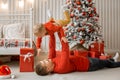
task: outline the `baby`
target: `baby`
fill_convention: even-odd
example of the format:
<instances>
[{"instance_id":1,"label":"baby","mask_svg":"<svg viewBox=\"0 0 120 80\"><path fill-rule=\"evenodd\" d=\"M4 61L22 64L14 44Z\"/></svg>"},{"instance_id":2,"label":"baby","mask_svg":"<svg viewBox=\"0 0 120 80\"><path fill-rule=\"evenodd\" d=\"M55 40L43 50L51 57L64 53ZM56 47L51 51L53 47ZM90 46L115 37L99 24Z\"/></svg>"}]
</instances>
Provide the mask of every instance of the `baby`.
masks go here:
<instances>
[{"instance_id":1,"label":"baby","mask_svg":"<svg viewBox=\"0 0 120 80\"><path fill-rule=\"evenodd\" d=\"M68 53L69 49L70 48L65 49L63 46L68 46L67 39L65 37L64 32L62 27L66 25L70 22L70 16L68 11L66 10L64 13L64 17L66 17L62 20L54 20L53 18L49 19L51 20L43 24L36 24L33 28L34 35L38 37L37 38L36 45L38 50L40 50L40 47L42 46L40 46L42 39L43 36L49 35L50 36L49 39L50 37L49 42L49 58L52 58L56 56L53 54L56 54L55 48L56 46L54 33L57 32L58 32L58 35L60 39L62 45L62 51L67 51Z\"/></svg>"}]
</instances>

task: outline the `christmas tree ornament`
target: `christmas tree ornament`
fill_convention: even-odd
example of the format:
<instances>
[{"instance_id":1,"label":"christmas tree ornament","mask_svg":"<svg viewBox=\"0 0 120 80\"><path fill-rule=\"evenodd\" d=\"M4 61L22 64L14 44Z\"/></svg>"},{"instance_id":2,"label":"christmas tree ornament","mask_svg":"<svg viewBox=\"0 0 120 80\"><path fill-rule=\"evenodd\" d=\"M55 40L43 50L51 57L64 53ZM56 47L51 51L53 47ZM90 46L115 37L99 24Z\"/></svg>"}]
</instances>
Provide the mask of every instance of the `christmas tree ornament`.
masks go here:
<instances>
[{"instance_id":1,"label":"christmas tree ornament","mask_svg":"<svg viewBox=\"0 0 120 80\"><path fill-rule=\"evenodd\" d=\"M93 1L91 0L86 0L90 3Z\"/></svg>"},{"instance_id":2,"label":"christmas tree ornament","mask_svg":"<svg viewBox=\"0 0 120 80\"><path fill-rule=\"evenodd\" d=\"M81 7L78 7L78 11L82 10L81 9Z\"/></svg>"},{"instance_id":3,"label":"christmas tree ornament","mask_svg":"<svg viewBox=\"0 0 120 80\"><path fill-rule=\"evenodd\" d=\"M77 5L81 5L81 2L78 0L76 2Z\"/></svg>"},{"instance_id":4,"label":"christmas tree ornament","mask_svg":"<svg viewBox=\"0 0 120 80\"><path fill-rule=\"evenodd\" d=\"M73 18L74 16L73 12L71 15L70 13L70 17Z\"/></svg>"},{"instance_id":5,"label":"christmas tree ornament","mask_svg":"<svg viewBox=\"0 0 120 80\"><path fill-rule=\"evenodd\" d=\"M79 28L78 27L77 32L80 32L81 30L81 28Z\"/></svg>"},{"instance_id":6,"label":"christmas tree ornament","mask_svg":"<svg viewBox=\"0 0 120 80\"><path fill-rule=\"evenodd\" d=\"M78 37L74 35L73 38L74 39L76 39Z\"/></svg>"},{"instance_id":7,"label":"christmas tree ornament","mask_svg":"<svg viewBox=\"0 0 120 80\"><path fill-rule=\"evenodd\" d=\"M80 44L83 44L85 41L84 40L80 40Z\"/></svg>"}]
</instances>

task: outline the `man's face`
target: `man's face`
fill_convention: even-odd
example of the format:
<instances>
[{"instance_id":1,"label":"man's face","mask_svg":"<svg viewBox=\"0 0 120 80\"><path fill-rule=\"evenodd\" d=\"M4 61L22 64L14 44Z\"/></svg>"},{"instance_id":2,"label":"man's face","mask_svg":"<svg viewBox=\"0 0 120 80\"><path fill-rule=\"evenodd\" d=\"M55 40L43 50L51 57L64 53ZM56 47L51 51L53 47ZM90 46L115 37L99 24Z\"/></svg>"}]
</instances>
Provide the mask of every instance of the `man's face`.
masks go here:
<instances>
[{"instance_id":1,"label":"man's face","mask_svg":"<svg viewBox=\"0 0 120 80\"><path fill-rule=\"evenodd\" d=\"M54 67L52 61L50 59L46 59L42 61L39 62L43 65L41 66L45 66L46 67L48 72L51 71L52 71L53 67Z\"/></svg>"}]
</instances>

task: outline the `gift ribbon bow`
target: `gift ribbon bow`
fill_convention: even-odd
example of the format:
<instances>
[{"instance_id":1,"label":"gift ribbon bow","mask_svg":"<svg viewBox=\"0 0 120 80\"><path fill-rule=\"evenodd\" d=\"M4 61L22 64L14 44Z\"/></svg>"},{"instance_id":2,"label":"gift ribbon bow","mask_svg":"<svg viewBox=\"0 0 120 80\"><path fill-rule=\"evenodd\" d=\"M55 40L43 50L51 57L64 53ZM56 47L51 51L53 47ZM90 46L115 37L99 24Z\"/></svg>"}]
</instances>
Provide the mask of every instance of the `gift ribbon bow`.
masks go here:
<instances>
[{"instance_id":1,"label":"gift ribbon bow","mask_svg":"<svg viewBox=\"0 0 120 80\"><path fill-rule=\"evenodd\" d=\"M34 55L30 52L29 51L26 55L22 55L24 56L24 62L25 62L27 58L29 61L29 63L31 59L29 58Z\"/></svg>"}]
</instances>

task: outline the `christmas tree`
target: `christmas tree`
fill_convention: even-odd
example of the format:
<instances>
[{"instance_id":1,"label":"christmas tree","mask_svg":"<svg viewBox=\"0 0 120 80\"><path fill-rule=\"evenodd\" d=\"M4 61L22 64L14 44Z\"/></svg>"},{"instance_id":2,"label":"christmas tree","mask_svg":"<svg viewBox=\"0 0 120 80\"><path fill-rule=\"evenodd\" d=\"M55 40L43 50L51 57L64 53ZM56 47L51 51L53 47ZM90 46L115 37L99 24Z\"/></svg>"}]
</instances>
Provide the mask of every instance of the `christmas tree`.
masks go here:
<instances>
[{"instance_id":1,"label":"christmas tree","mask_svg":"<svg viewBox=\"0 0 120 80\"><path fill-rule=\"evenodd\" d=\"M100 26L98 22L99 16L96 11L96 9L95 4L93 0L67 0L65 5L66 7L70 12L71 21L67 26L65 29L66 38L67 38L70 45L70 49L71 48L76 45L80 44L82 48L83 47L88 49L90 44L92 43L90 42L94 42L93 41L102 39L102 36L101 31L102 27Z\"/></svg>"}]
</instances>

